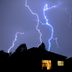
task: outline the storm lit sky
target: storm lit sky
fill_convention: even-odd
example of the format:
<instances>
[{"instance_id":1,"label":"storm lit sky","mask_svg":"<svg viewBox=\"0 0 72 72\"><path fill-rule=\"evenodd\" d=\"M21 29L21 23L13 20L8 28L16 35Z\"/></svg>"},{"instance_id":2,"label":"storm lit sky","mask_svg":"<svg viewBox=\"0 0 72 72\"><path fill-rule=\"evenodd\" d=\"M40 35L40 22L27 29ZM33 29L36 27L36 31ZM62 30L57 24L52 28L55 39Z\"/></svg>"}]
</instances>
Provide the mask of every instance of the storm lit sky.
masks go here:
<instances>
[{"instance_id":1,"label":"storm lit sky","mask_svg":"<svg viewBox=\"0 0 72 72\"><path fill-rule=\"evenodd\" d=\"M36 16L31 14L31 13L27 7L25 7L25 0L0 0L0 50L3 50L7 52L7 51L10 47L11 46L13 41L15 37L16 32L24 32L24 35L18 35L17 41L15 42L15 46L10 50L13 51L21 44L24 43L26 43L27 47L29 48L33 47L37 47L40 43L40 35L38 31L36 30L37 22L37 18ZM28 0L28 4L32 11L38 14L40 22L44 23L45 23L45 20L43 14L43 8L45 4L48 4L51 8L51 6L60 4L59 6L50 10L46 11L46 15L49 23L53 26L54 30L54 38L55 39L51 40L51 45L52 43L51 49L50 51L60 54L64 55L69 57L72 56L72 0ZM39 23L39 25L38 29L41 31L42 35L42 40L45 44L46 45L46 49L49 49L47 48L48 46L48 39L49 39L51 35L51 31L50 27L46 25L41 25L43 24Z\"/></svg>"}]
</instances>

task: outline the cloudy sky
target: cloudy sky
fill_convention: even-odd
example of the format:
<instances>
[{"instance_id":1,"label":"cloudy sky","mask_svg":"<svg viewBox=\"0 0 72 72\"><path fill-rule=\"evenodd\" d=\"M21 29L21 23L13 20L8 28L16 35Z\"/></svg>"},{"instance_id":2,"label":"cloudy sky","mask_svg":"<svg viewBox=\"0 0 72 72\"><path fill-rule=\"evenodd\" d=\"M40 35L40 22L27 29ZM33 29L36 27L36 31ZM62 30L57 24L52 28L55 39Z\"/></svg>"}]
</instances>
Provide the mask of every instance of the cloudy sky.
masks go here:
<instances>
[{"instance_id":1,"label":"cloudy sky","mask_svg":"<svg viewBox=\"0 0 72 72\"><path fill-rule=\"evenodd\" d=\"M15 37L16 32L24 32L24 35L18 35L17 41L15 42L15 46L10 50L13 51L17 48L15 47L17 47L22 43L26 43L28 48L34 47L35 45L35 47L39 45L40 43L40 35L38 31L36 30L37 22L37 18L36 16L31 14L31 13L27 7L25 7L25 0L0 0L0 50L2 50L7 51L10 47L11 45L12 47L12 43ZM53 52L58 53L69 57L72 56L72 20L71 22L72 18L72 0L29 0L27 1L29 6L33 12L38 14L40 22L43 22L41 23L39 23L38 29L41 31L42 35L42 40L45 44L46 45L46 49L48 49L47 47L49 46L48 41L51 35L51 31L50 27L46 25L43 25L41 24L46 22L45 21L43 13L43 9L45 4L48 4L49 8L50 7L54 5L58 5L56 8L54 8L50 10L46 11L46 15L49 23L53 26L54 30L54 37L52 41L51 39L51 45L52 43L51 50ZM59 5L57 4L61 4Z\"/></svg>"}]
</instances>

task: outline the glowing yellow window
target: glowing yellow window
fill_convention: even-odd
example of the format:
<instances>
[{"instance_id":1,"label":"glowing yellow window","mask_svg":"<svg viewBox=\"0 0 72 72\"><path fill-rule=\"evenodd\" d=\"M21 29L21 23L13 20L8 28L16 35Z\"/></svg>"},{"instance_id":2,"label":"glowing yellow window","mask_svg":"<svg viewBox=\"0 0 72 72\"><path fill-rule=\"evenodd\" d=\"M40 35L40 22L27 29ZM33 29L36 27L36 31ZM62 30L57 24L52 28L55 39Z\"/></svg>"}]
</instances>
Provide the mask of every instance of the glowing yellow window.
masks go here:
<instances>
[{"instance_id":1,"label":"glowing yellow window","mask_svg":"<svg viewBox=\"0 0 72 72\"><path fill-rule=\"evenodd\" d=\"M64 61L57 61L57 65L60 66L64 66Z\"/></svg>"},{"instance_id":2,"label":"glowing yellow window","mask_svg":"<svg viewBox=\"0 0 72 72\"><path fill-rule=\"evenodd\" d=\"M42 69L45 68L47 68L47 70L50 70L52 65L51 62L51 60L42 60Z\"/></svg>"}]
</instances>

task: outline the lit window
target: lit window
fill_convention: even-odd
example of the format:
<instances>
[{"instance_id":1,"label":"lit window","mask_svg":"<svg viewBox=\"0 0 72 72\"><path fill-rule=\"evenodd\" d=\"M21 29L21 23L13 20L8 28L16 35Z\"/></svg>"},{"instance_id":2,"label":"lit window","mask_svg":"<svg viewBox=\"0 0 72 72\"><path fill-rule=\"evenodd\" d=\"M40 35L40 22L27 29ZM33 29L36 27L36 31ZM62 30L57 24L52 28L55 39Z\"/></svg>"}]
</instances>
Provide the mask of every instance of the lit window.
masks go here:
<instances>
[{"instance_id":1,"label":"lit window","mask_svg":"<svg viewBox=\"0 0 72 72\"><path fill-rule=\"evenodd\" d=\"M42 60L42 69L45 68L47 68L47 70L50 70L52 65L51 64L51 60Z\"/></svg>"},{"instance_id":2,"label":"lit window","mask_svg":"<svg viewBox=\"0 0 72 72\"><path fill-rule=\"evenodd\" d=\"M64 61L57 61L58 66L64 66Z\"/></svg>"}]
</instances>

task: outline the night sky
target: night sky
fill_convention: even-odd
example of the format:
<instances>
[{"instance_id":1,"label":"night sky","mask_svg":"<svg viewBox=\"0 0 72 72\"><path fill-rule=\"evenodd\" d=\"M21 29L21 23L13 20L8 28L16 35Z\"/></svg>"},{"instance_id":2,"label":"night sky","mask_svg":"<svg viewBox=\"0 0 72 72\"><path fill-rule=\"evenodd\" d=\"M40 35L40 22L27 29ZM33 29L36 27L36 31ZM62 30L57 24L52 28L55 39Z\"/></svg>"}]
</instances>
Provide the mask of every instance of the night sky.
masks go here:
<instances>
[{"instance_id":1,"label":"night sky","mask_svg":"<svg viewBox=\"0 0 72 72\"><path fill-rule=\"evenodd\" d=\"M14 49L13 47L11 50L12 51L14 51L20 44L25 43L26 43L27 47L29 48L33 47L37 47L40 43L40 35L36 29L37 21L37 17L31 14L31 13L28 8L25 7L25 0L0 0L0 50L3 50L7 52L7 51L10 47L11 46L13 41L15 37L16 32L24 32L24 35L18 35L18 38L16 42L15 43ZM62 3L59 6L50 10L46 11L46 15L48 19L50 24L53 26L54 30L54 38L51 42L52 46L51 45L51 49L50 51L64 55L69 57L72 56L72 20L71 22L72 18L72 0L28 0L28 4L32 10L34 12L38 14L39 18L42 23L45 23L45 20L43 14L43 8L46 3L50 6L57 5L60 3ZM48 39L50 38L51 32L50 28L46 25L41 25L43 24L39 23L39 27L38 27L40 30L42 34L42 40L45 44L46 46L46 50L48 46Z\"/></svg>"}]
</instances>

